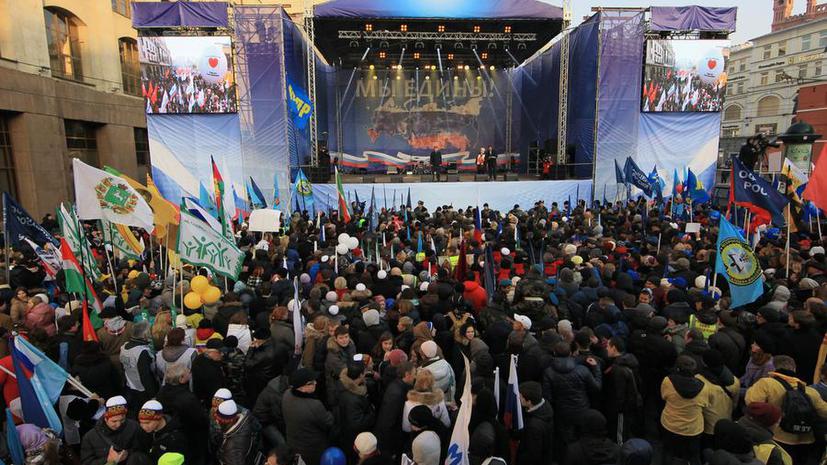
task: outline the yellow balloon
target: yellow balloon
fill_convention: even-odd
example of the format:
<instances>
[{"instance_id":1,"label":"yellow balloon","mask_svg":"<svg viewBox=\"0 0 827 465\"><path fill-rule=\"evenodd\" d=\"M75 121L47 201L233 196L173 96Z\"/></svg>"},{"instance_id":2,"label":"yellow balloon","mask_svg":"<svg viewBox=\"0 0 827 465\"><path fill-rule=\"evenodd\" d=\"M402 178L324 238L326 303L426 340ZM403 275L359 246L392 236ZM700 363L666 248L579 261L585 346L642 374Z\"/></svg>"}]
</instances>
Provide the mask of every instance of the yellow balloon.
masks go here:
<instances>
[{"instance_id":1,"label":"yellow balloon","mask_svg":"<svg viewBox=\"0 0 827 465\"><path fill-rule=\"evenodd\" d=\"M198 294L202 294L210 287L210 283L208 279L204 276L199 275L192 278L190 282L190 286L191 290Z\"/></svg>"},{"instance_id":2,"label":"yellow balloon","mask_svg":"<svg viewBox=\"0 0 827 465\"><path fill-rule=\"evenodd\" d=\"M200 308L202 305L202 301L200 296L195 292L188 292L184 297L184 305L189 309L194 310Z\"/></svg>"},{"instance_id":3,"label":"yellow balloon","mask_svg":"<svg viewBox=\"0 0 827 465\"><path fill-rule=\"evenodd\" d=\"M221 297L221 292L219 288L214 286L210 286L204 292L201 297L204 303L208 305L216 303Z\"/></svg>"}]
</instances>

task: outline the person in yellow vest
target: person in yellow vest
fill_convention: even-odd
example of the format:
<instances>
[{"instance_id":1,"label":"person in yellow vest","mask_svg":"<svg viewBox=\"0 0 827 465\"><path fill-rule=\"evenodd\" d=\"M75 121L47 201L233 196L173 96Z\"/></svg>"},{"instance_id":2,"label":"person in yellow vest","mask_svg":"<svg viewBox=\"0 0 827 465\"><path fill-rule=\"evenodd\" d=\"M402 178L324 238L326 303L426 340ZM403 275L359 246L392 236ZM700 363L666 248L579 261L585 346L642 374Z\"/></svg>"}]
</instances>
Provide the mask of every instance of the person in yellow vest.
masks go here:
<instances>
[{"instance_id":1,"label":"person in yellow vest","mask_svg":"<svg viewBox=\"0 0 827 465\"><path fill-rule=\"evenodd\" d=\"M703 382L709 391L709 405L703 409L704 427L704 434L702 438L702 446L711 446L716 422L722 419L731 419L733 410L738 401L740 390L740 382L724 364L723 357L719 351L710 348L703 355L703 361L705 366L701 368L695 377Z\"/></svg>"},{"instance_id":2,"label":"person in yellow vest","mask_svg":"<svg viewBox=\"0 0 827 465\"><path fill-rule=\"evenodd\" d=\"M710 396L709 389L704 382L694 377L697 371L697 364L691 356L682 355L677 358L674 372L663 380L661 387L661 396L665 402L661 417L663 448L663 463L672 463L673 458L680 458L688 462L692 465L700 465L700 439L704 429L704 419L703 410L710 407Z\"/></svg>"},{"instance_id":3,"label":"person in yellow vest","mask_svg":"<svg viewBox=\"0 0 827 465\"><path fill-rule=\"evenodd\" d=\"M759 380L747 390L744 401L748 404L755 402L766 402L783 409L783 403L786 396L787 388L785 384L791 388L797 389L802 388L809 399L817 415L823 420L827 419L827 404L814 388L806 387L806 383L795 377L796 369L795 361L789 356L780 355L773 358L775 370L766 377ZM809 464L821 452L814 449L815 440L813 432L797 433L786 431L778 424L773 427L773 439L780 444L791 456L795 464Z\"/></svg>"},{"instance_id":4,"label":"person in yellow vest","mask_svg":"<svg viewBox=\"0 0 827 465\"><path fill-rule=\"evenodd\" d=\"M704 339L708 341L710 336L716 333L718 329L718 317L712 310L703 310L691 315L690 314L688 325L689 330L696 329L700 331L703 335Z\"/></svg>"},{"instance_id":5,"label":"person in yellow vest","mask_svg":"<svg viewBox=\"0 0 827 465\"><path fill-rule=\"evenodd\" d=\"M747 405L744 416L736 422L746 429L749 437L753 444L753 448L756 458L765 465L793 465L792 458L778 443L772 440L773 434L772 430L781 418L781 408L765 402L754 402Z\"/></svg>"}]
</instances>

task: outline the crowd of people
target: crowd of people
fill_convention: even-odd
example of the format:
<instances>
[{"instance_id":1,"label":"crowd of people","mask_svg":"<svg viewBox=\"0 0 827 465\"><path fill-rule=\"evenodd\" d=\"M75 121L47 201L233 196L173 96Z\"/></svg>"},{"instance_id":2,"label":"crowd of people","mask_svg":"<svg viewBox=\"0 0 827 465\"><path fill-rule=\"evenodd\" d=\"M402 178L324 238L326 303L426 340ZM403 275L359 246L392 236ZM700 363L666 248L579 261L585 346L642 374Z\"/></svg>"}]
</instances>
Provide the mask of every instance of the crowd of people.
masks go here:
<instances>
[{"instance_id":1,"label":"crowd of people","mask_svg":"<svg viewBox=\"0 0 827 465\"><path fill-rule=\"evenodd\" d=\"M179 74L172 68L167 67L154 70L145 70L142 75L141 84L142 93L146 104L146 113L151 114L178 113L229 113L237 111L236 86L223 79L216 83L207 82L197 71L194 66L185 73Z\"/></svg>"},{"instance_id":2,"label":"crowd of people","mask_svg":"<svg viewBox=\"0 0 827 465\"><path fill-rule=\"evenodd\" d=\"M726 87L725 80L720 82L706 83L692 70L683 71L679 74L675 69L668 70L665 74L657 75L650 75L650 71L647 67L647 75L643 86L642 99L642 111L649 112L721 111L724 100Z\"/></svg>"},{"instance_id":3,"label":"crowd of people","mask_svg":"<svg viewBox=\"0 0 827 465\"><path fill-rule=\"evenodd\" d=\"M757 247L763 271L764 293L755 303L732 309L726 279L713 279L717 231L710 206L695 205L694 221L702 223L701 234L685 234L682 221L664 217L643 200L589 205L581 200L574 205L538 202L528 210L516 205L508 212L481 207L482 230L475 228L476 209L418 205L378 212L378 224L356 206L350 223L336 214L293 213L283 234L236 232L237 245L247 254L237 281L187 266L177 278L146 255L145 261L117 260L97 284L103 304L96 341L83 341L81 303L62 291L62 272L51 284L31 249L16 249L5 259L9 273L0 276L0 323L7 336L16 331L60 364L95 395L87 398L67 385L58 405L64 434L23 422L17 428L27 464L287 465L295 462L310 465L460 465L740 464L805 465L824 463L827 410L827 304L827 260L822 240L801 230L794 235L788 264L784 238L763 237ZM471 380L472 400L467 458L448 450L467 376ZM219 302L193 309L181 304L192 277L206 276L224 292ZM20 423L17 387L5 337L0 345L0 384L6 404ZM100 237L92 223L84 225L102 270L108 269ZM341 234L359 239L344 255L334 252ZM522 428L505 399L517 389ZM516 355L517 387L508 387L511 356ZM57 234L56 224L48 217L43 224Z\"/></svg>"}]
</instances>

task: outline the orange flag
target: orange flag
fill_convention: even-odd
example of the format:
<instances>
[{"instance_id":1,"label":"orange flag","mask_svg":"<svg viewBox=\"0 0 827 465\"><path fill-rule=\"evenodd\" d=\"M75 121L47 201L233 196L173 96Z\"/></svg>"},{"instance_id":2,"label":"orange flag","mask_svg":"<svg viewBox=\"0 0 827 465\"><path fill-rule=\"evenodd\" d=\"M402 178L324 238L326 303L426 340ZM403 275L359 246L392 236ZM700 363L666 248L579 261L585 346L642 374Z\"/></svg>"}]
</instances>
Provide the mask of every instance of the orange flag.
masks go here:
<instances>
[{"instance_id":1,"label":"orange flag","mask_svg":"<svg viewBox=\"0 0 827 465\"><path fill-rule=\"evenodd\" d=\"M817 207L823 210L827 209L827 144L824 144L822 151L814 168L809 178L807 186L803 193L803 198L809 200Z\"/></svg>"},{"instance_id":2,"label":"orange flag","mask_svg":"<svg viewBox=\"0 0 827 465\"><path fill-rule=\"evenodd\" d=\"M84 300L82 306L82 340L85 342L99 342L96 332L91 322L88 312L88 305L86 300Z\"/></svg>"}]
</instances>

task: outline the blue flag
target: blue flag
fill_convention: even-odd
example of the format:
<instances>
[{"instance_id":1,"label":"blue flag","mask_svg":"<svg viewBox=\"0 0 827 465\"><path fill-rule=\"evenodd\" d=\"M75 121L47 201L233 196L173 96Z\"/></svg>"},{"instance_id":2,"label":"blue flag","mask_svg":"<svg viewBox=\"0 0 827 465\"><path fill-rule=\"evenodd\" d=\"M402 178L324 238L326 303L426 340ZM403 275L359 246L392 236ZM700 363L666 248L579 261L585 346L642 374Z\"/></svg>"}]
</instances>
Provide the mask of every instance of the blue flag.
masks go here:
<instances>
[{"instance_id":1,"label":"blue flag","mask_svg":"<svg viewBox=\"0 0 827 465\"><path fill-rule=\"evenodd\" d=\"M748 208L752 213L754 219L750 222L756 225L765 224L770 222L779 227L783 227L785 223L783 212L789 202L788 198L780 193L766 180L745 167L736 156L732 156L732 169L730 191L730 203L734 203L738 206Z\"/></svg>"},{"instance_id":2,"label":"blue flag","mask_svg":"<svg viewBox=\"0 0 827 465\"><path fill-rule=\"evenodd\" d=\"M274 173L273 180L273 188L274 190L272 208L277 209L280 205L280 195L279 190L278 173Z\"/></svg>"},{"instance_id":3,"label":"blue flag","mask_svg":"<svg viewBox=\"0 0 827 465\"><path fill-rule=\"evenodd\" d=\"M312 185L303 172L301 167L296 175L295 186L294 186L297 202L303 210L310 212L315 215L313 191Z\"/></svg>"},{"instance_id":4,"label":"blue flag","mask_svg":"<svg viewBox=\"0 0 827 465\"><path fill-rule=\"evenodd\" d=\"M25 455L14 421L11 411L11 409L6 409L6 446L14 464L15 465L23 465L25 460Z\"/></svg>"},{"instance_id":5,"label":"blue flag","mask_svg":"<svg viewBox=\"0 0 827 465\"><path fill-rule=\"evenodd\" d=\"M199 183L199 193L198 204L212 216L218 219L218 212L217 207L213 198L210 193L203 184L204 183Z\"/></svg>"},{"instance_id":6,"label":"blue flag","mask_svg":"<svg viewBox=\"0 0 827 465\"><path fill-rule=\"evenodd\" d=\"M48 242L52 243L55 247L59 247L60 243L42 226L36 221L5 191L3 194L3 206L7 237L10 246L15 246L22 241L22 237L27 237L40 245Z\"/></svg>"},{"instance_id":7,"label":"blue flag","mask_svg":"<svg viewBox=\"0 0 827 465\"><path fill-rule=\"evenodd\" d=\"M51 428L59 434L62 432L62 423L53 406L54 405L36 373L29 377L26 370L27 366L27 359L14 347L11 352L11 356L20 394L20 404L25 422L37 425L42 428Z\"/></svg>"},{"instance_id":8,"label":"blue flag","mask_svg":"<svg viewBox=\"0 0 827 465\"><path fill-rule=\"evenodd\" d=\"M250 182L248 191L249 193L251 203L254 208L267 208L267 204L264 196L261 190L252 177L250 177Z\"/></svg>"},{"instance_id":9,"label":"blue flag","mask_svg":"<svg viewBox=\"0 0 827 465\"><path fill-rule=\"evenodd\" d=\"M673 176L672 201L674 202L678 194L677 189L677 187L680 183L676 167L673 172Z\"/></svg>"},{"instance_id":10,"label":"blue flag","mask_svg":"<svg viewBox=\"0 0 827 465\"><path fill-rule=\"evenodd\" d=\"M620 168L618 164L617 160L614 160L615 169L616 183L619 184L624 184L626 183L623 172Z\"/></svg>"},{"instance_id":11,"label":"blue flag","mask_svg":"<svg viewBox=\"0 0 827 465\"><path fill-rule=\"evenodd\" d=\"M710 200L710 197L703 184L692 171L689 167L687 170L687 178L686 182L688 191L687 195L691 198L693 202L704 203Z\"/></svg>"},{"instance_id":12,"label":"blue flag","mask_svg":"<svg viewBox=\"0 0 827 465\"><path fill-rule=\"evenodd\" d=\"M375 187L372 187L370 204L369 217L369 222L370 220L369 226L371 231L375 231L379 224L379 217L376 205L375 198Z\"/></svg>"},{"instance_id":13,"label":"blue flag","mask_svg":"<svg viewBox=\"0 0 827 465\"><path fill-rule=\"evenodd\" d=\"M740 233L723 215L720 220L715 268L716 273L723 275L729 284L731 299L731 307L736 308L753 302L763 295L762 270L758 259L750 246Z\"/></svg>"},{"instance_id":14,"label":"blue flag","mask_svg":"<svg viewBox=\"0 0 827 465\"><path fill-rule=\"evenodd\" d=\"M660 200L663 196L663 189L665 186L665 182L661 179L657 170L656 166L654 166L648 177L649 183L652 188L653 194Z\"/></svg>"},{"instance_id":15,"label":"blue flag","mask_svg":"<svg viewBox=\"0 0 827 465\"><path fill-rule=\"evenodd\" d=\"M291 118L296 128L302 130L307 126L312 114L312 105L309 98L304 90L288 79L287 81L288 107Z\"/></svg>"},{"instance_id":16,"label":"blue flag","mask_svg":"<svg viewBox=\"0 0 827 465\"><path fill-rule=\"evenodd\" d=\"M408 208L412 208L411 197L411 188L409 187L407 195L406 206Z\"/></svg>"},{"instance_id":17,"label":"blue flag","mask_svg":"<svg viewBox=\"0 0 827 465\"><path fill-rule=\"evenodd\" d=\"M641 189L646 196L651 197L652 195L652 186L649 181L649 178L646 173L642 171L636 163L631 157L627 157L624 168L624 179L632 185Z\"/></svg>"}]
</instances>

